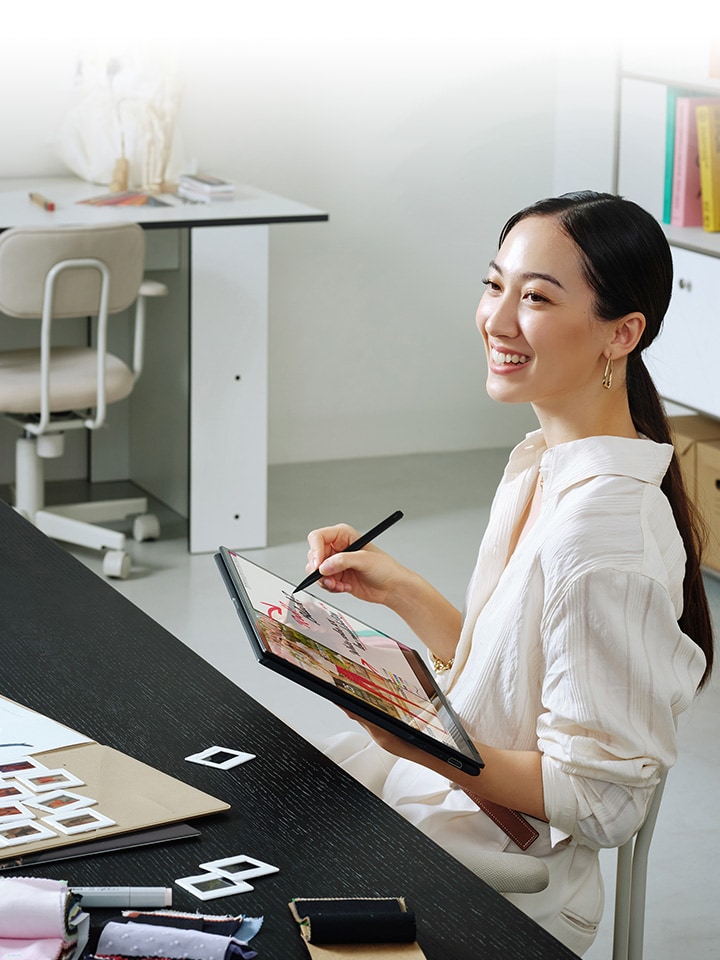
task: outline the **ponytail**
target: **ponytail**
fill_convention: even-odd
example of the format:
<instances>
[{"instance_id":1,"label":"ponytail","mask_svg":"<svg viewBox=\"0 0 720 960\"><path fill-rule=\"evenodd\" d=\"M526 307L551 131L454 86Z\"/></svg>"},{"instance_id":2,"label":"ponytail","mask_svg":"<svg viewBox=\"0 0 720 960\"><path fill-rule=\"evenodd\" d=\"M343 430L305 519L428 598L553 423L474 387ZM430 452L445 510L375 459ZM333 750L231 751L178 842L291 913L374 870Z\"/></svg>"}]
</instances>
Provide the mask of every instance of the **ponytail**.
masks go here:
<instances>
[{"instance_id":1,"label":"ponytail","mask_svg":"<svg viewBox=\"0 0 720 960\"><path fill-rule=\"evenodd\" d=\"M683 585L683 612L679 620L679 627L699 645L706 657L706 667L698 688L703 688L711 673L714 653L712 623L701 571L702 552L707 539L707 527L686 490L677 454L673 453L670 464L661 484L661 489L669 501L686 553L686 564ZM626 379L630 411L635 427L639 433L658 443L674 443L667 417L659 395L640 353L632 353L628 359Z\"/></svg>"}]
</instances>

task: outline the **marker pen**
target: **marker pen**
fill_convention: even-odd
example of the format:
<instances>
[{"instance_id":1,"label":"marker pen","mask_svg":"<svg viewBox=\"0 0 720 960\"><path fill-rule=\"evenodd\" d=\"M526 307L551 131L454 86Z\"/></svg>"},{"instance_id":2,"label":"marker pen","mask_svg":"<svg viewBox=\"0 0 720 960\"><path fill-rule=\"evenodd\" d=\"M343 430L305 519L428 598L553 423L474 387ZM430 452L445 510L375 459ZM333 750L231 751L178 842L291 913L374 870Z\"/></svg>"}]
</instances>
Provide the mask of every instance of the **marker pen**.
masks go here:
<instances>
[{"instance_id":1,"label":"marker pen","mask_svg":"<svg viewBox=\"0 0 720 960\"><path fill-rule=\"evenodd\" d=\"M101 886L100 886L91 887L70 887L72 893L79 895L83 907L163 907L172 905L172 889L160 887Z\"/></svg>"}]
</instances>

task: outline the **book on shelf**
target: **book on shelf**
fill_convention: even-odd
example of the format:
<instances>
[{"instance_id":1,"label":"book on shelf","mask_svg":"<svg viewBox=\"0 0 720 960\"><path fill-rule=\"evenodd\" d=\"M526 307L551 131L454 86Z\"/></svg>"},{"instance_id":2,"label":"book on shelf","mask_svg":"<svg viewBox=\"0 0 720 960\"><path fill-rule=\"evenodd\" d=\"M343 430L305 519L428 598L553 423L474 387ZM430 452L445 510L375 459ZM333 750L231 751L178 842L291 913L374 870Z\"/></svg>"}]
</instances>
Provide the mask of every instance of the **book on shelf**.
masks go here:
<instances>
[{"instance_id":1,"label":"book on shelf","mask_svg":"<svg viewBox=\"0 0 720 960\"><path fill-rule=\"evenodd\" d=\"M696 107L696 114L702 207L702 227L709 232L720 232L720 104L704 104Z\"/></svg>"},{"instance_id":2,"label":"book on shelf","mask_svg":"<svg viewBox=\"0 0 720 960\"><path fill-rule=\"evenodd\" d=\"M670 224L674 226L702 226L703 222L696 116L696 107L704 105L720 105L720 97L694 97L678 96L675 102L675 121L672 200Z\"/></svg>"},{"instance_id":3,"label":"book on shelf","mask_svg":"<svg viewBox=\"0 0 720 960\"><path fill-rule=\"evenodd\" d=\"M179 178L177 192L180 197L200 202L208 202L225 199L233 199L235 188L233 183L215 176L201 173L183 175Z\"/></svg>"},{"instance_id":4,"label":"book on shelf","mask_svg":"<svg viewBox=\"0 0 720 960\"><path fill-rule=\"evenodd\" d=\"M666 105L666 128L665 151L664 182L663 213L663 223L671 224L673 191L675 147L676 113L676 105L678 98L691 95L691 93L675 87L668 87Z\"/></svg>"}]
</instances>

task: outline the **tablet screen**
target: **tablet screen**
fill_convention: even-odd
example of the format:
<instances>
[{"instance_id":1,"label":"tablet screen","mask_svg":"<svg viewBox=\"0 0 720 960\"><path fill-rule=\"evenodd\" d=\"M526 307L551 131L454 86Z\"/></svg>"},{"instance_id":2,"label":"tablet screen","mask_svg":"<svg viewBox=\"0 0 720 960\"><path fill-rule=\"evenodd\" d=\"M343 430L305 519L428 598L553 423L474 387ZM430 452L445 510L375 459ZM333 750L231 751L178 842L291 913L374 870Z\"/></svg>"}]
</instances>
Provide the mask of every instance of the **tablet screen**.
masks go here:
<instances>
[{"instance_id":1,"label":"tablet screen","mask_svg":"<svg viewBox=\"0 0 720 960\"><path fill-rule=\"evenodd\" d=\"M476 773L482 763L472 743L441 693L425 663L416 651L305 591L292 595L293 585L251 562L239 554L222 548L221 555L230 570L248 625L252 628L261 658L295 679L313 681L305 684L344 706L370 708L375 720L381 715L392 721L392 729L400 734L402 726L411 734L418 735L461 755Z\"/></svg>"}]
</instances>

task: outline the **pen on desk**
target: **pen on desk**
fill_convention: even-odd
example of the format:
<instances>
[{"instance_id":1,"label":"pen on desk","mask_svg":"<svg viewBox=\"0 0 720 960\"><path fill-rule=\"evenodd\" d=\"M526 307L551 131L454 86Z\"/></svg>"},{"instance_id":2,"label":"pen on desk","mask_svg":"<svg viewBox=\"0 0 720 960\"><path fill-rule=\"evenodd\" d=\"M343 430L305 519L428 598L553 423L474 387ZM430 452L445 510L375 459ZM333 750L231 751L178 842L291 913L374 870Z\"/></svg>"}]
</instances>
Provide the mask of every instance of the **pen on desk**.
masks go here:
<instances>
[{"instance_id":1,"label":"pen on desk","mask_svg":"<svg viewBox=\"0 0 720 960\"><path fill-rule=\"evenodd\" d=\"M51 212L55 210L55 203L49 200L40 194L32 191L29 195L30 200L47 211Z\"/></svg>"},{"instance_id":2,"label":"pen on desk","mask_svg":"<svg viewBox=\"0 0 720 960\"><path fill-rule=\"evenodd\" d=\"M352 552L360 550L403 517L403 511L397 510L366 533L353 542L340 552ZM321 579L322 575L317 569L306 577L299 585L294 588L293 594L306 588Z\"/></svg>"},{"instance_id":3,"label":"pen on desk","mask_svg":"<svg viewBox=\"0 0 720 960\"><path fill-rule=\"evenodd\" d=\"M78 887L72 886L71 892L81 897L81 906L89 907L163 907L172 905L172 889L161 887L100 886L96 887Z\"/></svg>"}]
</instances>

